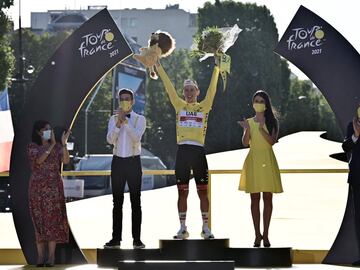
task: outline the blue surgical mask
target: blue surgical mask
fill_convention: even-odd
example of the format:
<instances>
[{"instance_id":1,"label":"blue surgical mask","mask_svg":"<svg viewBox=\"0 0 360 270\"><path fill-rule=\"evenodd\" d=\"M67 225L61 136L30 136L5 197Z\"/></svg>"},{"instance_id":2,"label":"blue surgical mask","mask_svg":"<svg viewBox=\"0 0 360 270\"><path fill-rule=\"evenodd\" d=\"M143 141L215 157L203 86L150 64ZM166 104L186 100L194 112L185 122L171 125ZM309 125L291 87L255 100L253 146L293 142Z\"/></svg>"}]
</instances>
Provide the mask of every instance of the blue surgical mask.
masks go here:
<instances>
[{"instance_id":1,"label":"blue surgical mask","mask_svg":"<svg viewBox=\"0 0 360 270\"><path fill-rule=\"evenodd\" d=\"M51 136L51 130L45 130L44 132L43 130L42 138L45 140L50 140Z\"/></svg>"}]
</instances>

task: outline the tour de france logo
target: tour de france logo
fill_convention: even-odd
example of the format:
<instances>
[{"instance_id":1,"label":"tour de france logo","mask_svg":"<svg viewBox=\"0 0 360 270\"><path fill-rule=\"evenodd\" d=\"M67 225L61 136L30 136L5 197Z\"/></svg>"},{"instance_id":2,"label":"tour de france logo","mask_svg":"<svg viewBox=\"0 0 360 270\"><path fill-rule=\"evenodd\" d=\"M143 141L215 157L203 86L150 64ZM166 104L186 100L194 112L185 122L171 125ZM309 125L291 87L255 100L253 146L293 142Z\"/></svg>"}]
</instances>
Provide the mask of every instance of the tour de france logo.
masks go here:
<instances>
[{"instance_id":1,"label":"tour de france logo","mask_svg":"<svg viewBox=\"0 0 360 270\"><path fill-rule=\"evenodd\" d=\"M83 36L82 36L80 45L78 49L80 53L81 58L85 58L94 55L98 53L107 51L109 52L109 56L110 58L118 54L118 49L114 49L115 37L113 32L111 32L111 29L103 29L97 33L90 33Z\"/></svg>"},{"instance_id":2,"label":"tour de france logo","mask_svg":"<svg viewBox=\"0 0 360 270\"><path fill-rule=\"evenodd\" d=\"M325 36L326 36L325 32L321 26L316 25L309 28L305 28L301 27L292 29L289 37L287 40L287 47L289 51L296 51L303 50L309 48L311 49L311 54L313 55L322 54L322 45L326 42Z\"/></svg>"}]
</instances>

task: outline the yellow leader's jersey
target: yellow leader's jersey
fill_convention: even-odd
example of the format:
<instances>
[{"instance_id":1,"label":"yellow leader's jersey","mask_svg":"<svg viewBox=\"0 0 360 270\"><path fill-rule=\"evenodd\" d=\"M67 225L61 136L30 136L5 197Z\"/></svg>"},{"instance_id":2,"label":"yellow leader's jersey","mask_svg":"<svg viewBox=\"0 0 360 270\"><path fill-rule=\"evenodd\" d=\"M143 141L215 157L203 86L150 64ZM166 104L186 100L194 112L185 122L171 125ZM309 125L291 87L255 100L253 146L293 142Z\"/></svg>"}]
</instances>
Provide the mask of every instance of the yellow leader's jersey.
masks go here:
<instances>
[{"instance_id":1,"label":"yellow leader's jersey","mask_svg":"<svg viewBox=\"0 0 360 270\"><path fill-rule=\"evenodd\" d=\"M209 113L212 107L213 100L216 93L219 72L219 68L215 66L212 76L211 81L204 100L199 103L198 102L192 103L188 103L179 97L174 87L161 64L158 68L158 73L163 82L172 104L176 112L176 120L177 142L179 144L186 142L194 142L197 144L204 145Z\"/></svg>"}]
</instances>

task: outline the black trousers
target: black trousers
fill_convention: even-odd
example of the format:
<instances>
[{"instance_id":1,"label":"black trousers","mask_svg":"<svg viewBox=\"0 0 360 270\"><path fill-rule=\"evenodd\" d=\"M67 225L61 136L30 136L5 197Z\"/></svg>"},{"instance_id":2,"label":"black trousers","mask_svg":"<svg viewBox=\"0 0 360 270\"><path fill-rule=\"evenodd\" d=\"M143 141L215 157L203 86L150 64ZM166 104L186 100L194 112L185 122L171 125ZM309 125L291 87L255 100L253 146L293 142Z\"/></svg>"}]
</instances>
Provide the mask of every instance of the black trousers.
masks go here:
<instances>
[{"instance_id":1,"label":"black trousers","mask_svg":"<svg viewBox=\"0 0 360 270\"><path fill-rule=\"evenodd\" d=\"M360 185L351 185L351 187L353 198L354 205L355 221L355 225L357 240L359 247L360 250Z\"/></svg>"},{"instance_id":2,"label":"black trousers","mask_svg":"<svg viewBox=\"0 0 360 270\"><path fill-rule=\"evenodd\" d=\"M142 215L141 206L141 198L142 170L140 156L124 158L113 156L111 167L111 179L113 198L113 240L122 241L122 227L123 211L122 211L124 196L124 190L126 182L128 183L132 212L132 236L134 240L140 240Z\"/></svg>"}]
</instances>

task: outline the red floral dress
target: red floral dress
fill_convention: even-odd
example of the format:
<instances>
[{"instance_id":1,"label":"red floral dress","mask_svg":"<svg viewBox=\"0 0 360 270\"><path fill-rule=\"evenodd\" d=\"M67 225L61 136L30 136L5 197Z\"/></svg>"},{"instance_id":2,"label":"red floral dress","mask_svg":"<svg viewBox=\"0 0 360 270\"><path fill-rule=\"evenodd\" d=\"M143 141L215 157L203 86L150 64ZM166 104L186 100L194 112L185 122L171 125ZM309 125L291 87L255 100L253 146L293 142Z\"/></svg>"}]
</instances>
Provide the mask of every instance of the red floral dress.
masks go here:
<instances>
[{"instance_id":1,"label":"red floral dress","mask_svg":"<svg viewBox=\"0 0 360 270\"><path fill-rule=\"evenodd\" d=\"M54 241L58 243L64 243L68 242L69 236L69 227L67 219L63 185L62 179L60 173L60 168L62 156L62 148L60 144L56 144L44 162L40 164L36 164L36 159L42 155L47 150L49 146L38 145L35 143L30 143L27 150L31 168L31 174L29 184L29 205L31 217L34 225L36 241L38 242L49 241Z\"/></svg>"}]
</instances>

